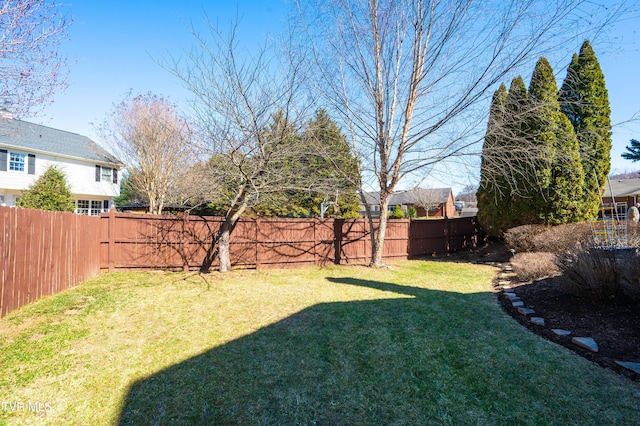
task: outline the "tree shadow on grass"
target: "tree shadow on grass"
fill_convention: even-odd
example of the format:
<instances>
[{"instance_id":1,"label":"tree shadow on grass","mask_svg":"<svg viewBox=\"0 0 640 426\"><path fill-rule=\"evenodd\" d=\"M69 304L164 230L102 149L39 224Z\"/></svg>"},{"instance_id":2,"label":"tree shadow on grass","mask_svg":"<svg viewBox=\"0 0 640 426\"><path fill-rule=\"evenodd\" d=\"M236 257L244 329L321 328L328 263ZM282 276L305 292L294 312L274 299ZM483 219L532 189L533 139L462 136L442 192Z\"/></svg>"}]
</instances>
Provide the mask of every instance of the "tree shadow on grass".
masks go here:
<instances>
[{"instance_id":1,"label":"tree shadow on grass","mask_svg":"<svg viewBox=\"0 0 640 426\"><path fill-rule=\"evenodd\" d=\"M537 373L545 368L548 357L537 361L531 342L512 341L507 334L498 331L510 322L495 309L493 297L485 293L465 294L430 290L384 282L366 281L349 278L328 278L330 282L373 288L394 293L395 298L318 304L248 335L169 367L133 384L129 390L119 418L119 425L158 424L332 424L521 424L563 420L557 409L564 400L556 382L549 384L537 379ZM559 381L570 382L560 373ZM520 399L515 409L513 398ZM564 418L569 423L576 418Z\"/></svg>"}]
</instances>

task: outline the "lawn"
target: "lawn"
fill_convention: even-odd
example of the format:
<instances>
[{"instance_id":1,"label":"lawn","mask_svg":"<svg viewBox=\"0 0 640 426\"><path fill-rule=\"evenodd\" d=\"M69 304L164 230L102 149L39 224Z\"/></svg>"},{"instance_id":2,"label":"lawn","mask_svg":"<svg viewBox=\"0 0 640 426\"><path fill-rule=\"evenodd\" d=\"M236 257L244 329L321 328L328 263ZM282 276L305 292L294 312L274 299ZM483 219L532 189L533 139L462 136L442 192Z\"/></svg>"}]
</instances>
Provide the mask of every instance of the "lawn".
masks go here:
<instances>
[{"instance_id":1,"label":"lawn","mask_svg":"<svg viewBox=\"0 0 640 426\"><path fill-rule=\"evenodd\" d=\"M487 266L441 262L403 261L383 270L352 266L283 270L235 271L229 274L127 273L106 274L63 293L27 306L0 321L0 424L121 425L158 424L299 424L400 424L506 424L632 424L640 421L640 387L528 332L500 310L491 291L490 279L497 271Z\"/></svg>"}]
</instances>

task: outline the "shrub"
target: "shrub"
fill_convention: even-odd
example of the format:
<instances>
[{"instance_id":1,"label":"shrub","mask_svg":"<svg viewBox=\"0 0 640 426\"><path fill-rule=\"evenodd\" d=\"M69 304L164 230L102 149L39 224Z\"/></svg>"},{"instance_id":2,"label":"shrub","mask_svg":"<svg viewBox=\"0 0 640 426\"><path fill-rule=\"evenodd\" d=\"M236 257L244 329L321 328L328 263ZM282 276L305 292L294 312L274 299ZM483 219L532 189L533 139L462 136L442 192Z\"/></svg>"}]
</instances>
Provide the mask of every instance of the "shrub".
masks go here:
<instances>
[{"instance_id":1,"label":"shrub","mask_svg":"<svg viewBox=\"0 0 640 426\"><path fill-rule=\"evenodd\" d=\"M558 266L562 273L558 281L568 292L587 299L595 303L611 303L619 300L623 293L623 288L621 284L623 276L629 274L624 272L629 259L621 259L621 251L605 248L591 247L585 250L581 249L560 253L557 258Z\"/></svg>"},{"instance_id":2,"label":"shrub","mask_svg":"<svg viewBox=\"0 0 640 426\"><path fill-rule=\"evenodd\" d=\"M532 251L534 246L533 239L535 236L543 232L548 228L544 225L523 225L516 227L507 230L504 235L506 245L511 249L519 253Z\"/></svg>"},{"instance_id":3,"label":"shrub","mask_svg":"<svg viewBox=\"0 0 640 426\"><path fill-rule=\"evenodd\" d=\"M415 208L411 206L410 205L407 209L407 217L414 218L417 216L417 212Z\"/></svg>"},{"instance_id":4,"label":"shrub","mask_svg":"<svg viewBox=\"0 0 640 426\"><path fill-rule=\"evenodd\" d=\"M586 244L590 242L592 237L591 224L588 222L565 224L552 227L537 235L533 236L532 240L533 246L533 251L540 252L559 253L564 251L571 250L580 242Z\"/></svg>"},{"instance_id":5,"label":"shrub","mask_svg":"<svg viewBox=\"0 0 640 426\"><path fill-rule=\"evenodd\" d=\"M627 221L627 238L629 246L640 247L640 226L636 223L630 222L632 221Z\"/></svg>"},{"instance_id":6,"label":"shrub","mask_svg":"<svg viewBox=\"0 0 640 426\"><path fill-rule=\"evenodd\" d=\"M541 252L537 253L525 253L517 253L511 260L511 264L515 273L518 275L518 278L524 281L529 281L541 279L547 277L559 275L560 271L556 262L556 255L552 253L545 253Z\"/></svg>"},{"instance_id":7,"label":"shrub","mask_svg":"<svg viewBox=\"0 0 640 426\"><path fill-rule=\"evenodd\" d=\"M619 283L624 296L636 301L640 301L640 256L636 247L628 247L618 251L617 262Z\"/></svg>"},{"instance_id":8,"label":"shrub","mask_svg":"<svg viewBox=\"0 0 640 426\"><path fill-rule=\"evenodd\" d=\"M396 205L394 210L390 217L390 218L395 219L403 219L404 217L404 213L401 208L400 205Z\"/></svg>"},{"instance_id":9,"label":"shrub","mask_svg":"<svg viewBox=\"0 0 640 426\"><path fill-rule=\"evenodd\" d=\"M72 212L75 210L75 203L64 174L62 171L54 166L50 166L44 172L27 190L23 191L16 205L22 208L36 209L53 211Z\"/></svg>"}]
</instances>

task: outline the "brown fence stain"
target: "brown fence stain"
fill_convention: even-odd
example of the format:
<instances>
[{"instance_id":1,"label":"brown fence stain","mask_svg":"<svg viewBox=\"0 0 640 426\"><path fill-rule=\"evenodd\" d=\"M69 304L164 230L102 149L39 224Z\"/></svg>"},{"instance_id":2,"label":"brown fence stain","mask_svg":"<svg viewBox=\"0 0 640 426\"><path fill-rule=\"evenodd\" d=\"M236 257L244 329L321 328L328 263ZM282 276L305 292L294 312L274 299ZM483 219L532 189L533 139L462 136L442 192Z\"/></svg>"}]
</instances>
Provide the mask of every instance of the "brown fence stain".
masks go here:
<instances>
[{"instance_id":1,"label":"brown fence stain","mask_svg":"<svg viewBox=\"0 0 640 426\"><path fill-rule=\"evenodd\" d=\"M240 219L231 237L230 249L232 266L254 268L281 268L314 265L366 263L371 257L369 221L362 219L317 219L257 218L259 219ZM199 270L207 254L211 250L212 238L220 227L223 218L190 216L154 216L111 212L102 215L101 268L108 271L146 269ZM383 258L387 261L413 258L475 247L479 241L480 229L475 217L435 220L392 220L388 221ZM374 220L374 228L379 223ZM218 266L214 260L213 267Z\"/></svg>"},{"instance_id":2,"label":"brown fence stain","mask_svg":"<svg viewBox=\"0 0 640 426\"><path fill-rule=\"evenodd\" d=\"M71 213L51 212L5 207L0 207L0 316L4 316L8 313L26 304L45 296L55 294L100 273L100 218L76 215Z\"/></svg>"},{"instance_id":3,"label":"brown fence stain","mask_svg":"<svg viewBox=\"0 0 640 426\"><path fill-rule=\"evenodd\" d=\"M28 303L71 287L103 271L132 270L199 270L211 250L212 238L219 229L223 219L218 217L136 215L111 211L96 218L66 213L0 207L0 312L2 316ZM369 222L364 219L258 219L240 219L232 235L230 251L233 266L248 268L282 268L334 264L362 264L368 262L371 255ZM383 255L385 261L415 258L476 247L481 234L476 217L437 220L389 220Z\"/></svg>"}]
</instances>

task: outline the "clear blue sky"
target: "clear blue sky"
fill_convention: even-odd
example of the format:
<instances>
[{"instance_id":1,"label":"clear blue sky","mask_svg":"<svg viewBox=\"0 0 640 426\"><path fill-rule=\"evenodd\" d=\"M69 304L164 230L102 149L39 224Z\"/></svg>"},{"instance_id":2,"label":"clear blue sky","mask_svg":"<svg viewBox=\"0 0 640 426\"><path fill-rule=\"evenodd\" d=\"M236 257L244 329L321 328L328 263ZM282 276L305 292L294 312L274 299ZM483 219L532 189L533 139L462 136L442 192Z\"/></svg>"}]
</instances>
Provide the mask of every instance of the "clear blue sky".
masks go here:
<instances>
[{"instance_id":1,"label":"clear blue sky","mask_svg":"<svg viewBox=\"0 0 640 426\"><path fill-rule=\"evenodd\" d=\"M63 47L63 51L73 63L67 89L55 96L55 102L31 121L88 136L101 143L91 123L100 123L112 106L131 90L136 93L151 92L166 96L181 105L188 97L175 78L153 61L165 55L177 57L193 43L188 28L191 22L202 27L204 13L224 25L234 20L236 16L241 16L240 35L243 41L262 40L269 33L274 33L284 27L288 6L279 0L224 1L101 1L77 0L68 4L74 21L70 31L70 39ZM610 99L613 124L625 121L637 114L635 122L613 127L612 172L640 170L640 164L624 160L620 156L631 138L640 139L640 24L640 16L636 14L612 27L601 45L597 39L592 42L606 78ZM566 73L566 64L552 64L556 70L560 85ZM569 54L580 48L578 46L565 46ZM439 182L427 182L429 186L444 186ZM531 76L523 76L526 82Z\"/></svg>"}]
</instances>

